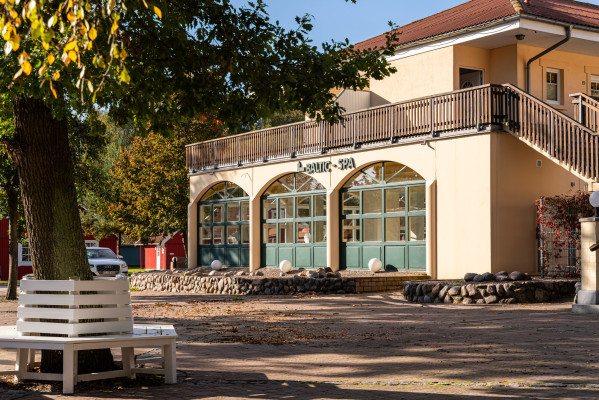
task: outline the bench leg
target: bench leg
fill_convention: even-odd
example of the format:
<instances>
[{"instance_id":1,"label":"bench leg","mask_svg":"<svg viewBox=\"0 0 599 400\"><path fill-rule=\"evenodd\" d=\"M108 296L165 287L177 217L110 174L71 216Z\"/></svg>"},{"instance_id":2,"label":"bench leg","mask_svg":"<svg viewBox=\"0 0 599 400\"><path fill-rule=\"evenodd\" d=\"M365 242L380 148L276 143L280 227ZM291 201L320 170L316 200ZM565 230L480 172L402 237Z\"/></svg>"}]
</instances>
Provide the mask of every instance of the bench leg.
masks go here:
<instances>
[{"instance_id":1,"label":"bench leg","mask_svg":"<svg viewBox=\"0 0 599 400\"><path fill-rule=\"evenodd\" d=\"M123 369L127 375L131 379L136 379L136 374L132 372L132 368L135 368L134 353L134 347L122 347L121 349L122 357L122 361Z\"/></svg>"},{"instance_id":2,"label":"bench leg","mask_svg":"<svg viewBox=\"0 0 599 400\"><path fill-rule=\"evenodd\" d=\"M28 360L27 371L31 372L32 371L34 370L35 366L35 358L36 350L34 349L29 349L28 352Z\"/></svg>"},{"instance_id":3,"label":"bench leg","mask_svg":"<svg viewBox=\"0 0 599 400\"><path fill-rule=\"evenodd\" d=\"M165 375L165 380L167 384L173 384L177 382L176 373L176 342L174 339L168 344L163 346L163 352Z\"/></svg>"},{"instance_id":4,"label":"bench leg","mask_svg":"<svg viewBox=\"0 0 599 400\"><path fill-rule=\"evenodd\" d=\"M74 389L76 372L76 359L75 355L76 351L74 351L72 344L65 344L63 352L63 394L70 394L74 393Z\"/></svg>"},{"instance_id":5,"label":"bench leg","mask_svg":"<svg viewBox=\"0 0 599 400\"><path fill-rule=\"evenodd\" d=\"M28 368L28 349L22 348L16 349L16 359L15 368L16 372L15 377L17 382L22 382L22 373L27 372Z\"/></svg>"}]
</instances>

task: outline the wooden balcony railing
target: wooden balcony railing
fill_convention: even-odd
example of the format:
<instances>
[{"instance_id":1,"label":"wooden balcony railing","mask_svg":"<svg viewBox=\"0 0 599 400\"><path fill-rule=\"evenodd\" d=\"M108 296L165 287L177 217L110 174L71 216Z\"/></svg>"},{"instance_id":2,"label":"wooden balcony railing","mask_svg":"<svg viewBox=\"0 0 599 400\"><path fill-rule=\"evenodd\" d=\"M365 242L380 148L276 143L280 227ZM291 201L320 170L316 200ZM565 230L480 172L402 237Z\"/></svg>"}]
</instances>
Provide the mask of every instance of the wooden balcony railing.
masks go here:
<instances>
[{"instance_id":1,"label":"wooden balcony railing","mask_svg":"<svg viewBox=\"0 0 599 400\"><path fill-rule=\"evenodd\" d=\"M578 93L570 95L570 96L574 105L574 111L575 119L580 123L595 132L599 132L599 102L593 98L583 93Z\"/></svg>"},{"instance_id":2,"label":"wooden balcony railing","mask_svg":"<svg viewBox=\"0 0 599 400\"><path fill-rule=\"evenodd\" d=\"M411 139L434 137L453 132L476 133L487 127L507 127L509 131L550 156L558 159L580 174L596 180L599 176L597 136L594 132L562 113L511 85L487 85L383 106L343 115L341 123L331 125L325 122L306 121L189 145L186 149L187 168L192 173L226 167L235 167L280 159L317 155L329 152L343 153L352 151L362 146L390 144Z\"/></svg>"}]
</instances>

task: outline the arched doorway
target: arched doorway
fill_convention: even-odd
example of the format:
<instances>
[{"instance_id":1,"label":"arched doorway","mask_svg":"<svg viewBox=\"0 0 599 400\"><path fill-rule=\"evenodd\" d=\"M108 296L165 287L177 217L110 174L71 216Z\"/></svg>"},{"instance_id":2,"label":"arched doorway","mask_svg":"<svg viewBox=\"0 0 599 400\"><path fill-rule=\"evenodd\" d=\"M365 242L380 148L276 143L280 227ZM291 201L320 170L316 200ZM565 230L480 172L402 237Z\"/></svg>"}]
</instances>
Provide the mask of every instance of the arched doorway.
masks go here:
<instances>
[{"instance_id":1,"label":"arched doorway","mask_svg":"<svg viewBox=\"0 0 599 400\"><path fill-rule=\"evenodd\" d=\"M222 182L211 187L202 197L198 203L198 255L199 265L205 266L210 265L213 260L220 260L225 266L240 267L249 267L249 195L238 186L230 182Z\"/></svg>"},{"instance_id":2,"label":"arched doorway","mask_svg":"<svg viewBox=\"0 0 599 400\"><path fill-rule=\"evenodd\" d=\"M426 270L426 198L425 181L418 173L406 166L395 162L380 162L365 167L353 175L342 188L340 195L341 207L341 237L340 250L341 268L367 268L370 259L379 258L387 270Z\"/></svg>"},{"instance_id":3,"label":"arched doorway","mask_svg":"<svg viewBox=\"0 0 599 400\"><path fill-rule=\"evenodd\" d=\"M261 262L262 266L275 267L283 260L288 260L296 267L326 267L326 189L317 181L308 175L301 173L293 173L284 176L277 180L267 189L262 197L262 247Z\"/></svg>"}]
</instances>

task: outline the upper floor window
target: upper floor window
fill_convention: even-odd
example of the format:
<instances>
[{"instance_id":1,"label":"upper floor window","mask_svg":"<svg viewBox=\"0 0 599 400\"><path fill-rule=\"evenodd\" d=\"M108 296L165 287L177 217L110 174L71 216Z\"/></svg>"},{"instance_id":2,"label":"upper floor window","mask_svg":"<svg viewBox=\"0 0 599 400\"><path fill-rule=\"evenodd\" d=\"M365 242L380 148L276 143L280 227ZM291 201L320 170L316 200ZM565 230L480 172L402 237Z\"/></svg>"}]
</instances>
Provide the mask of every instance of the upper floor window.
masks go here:
<instances>
[{"instance_id":1,"label":"upper floor window","mask_svg":"<svg viewBox=\"0 0 599 400\"><path fill-rule=\"evenodd\" d=\"M32 264L30 249L28 242L28 241L24 244L19 244L18 247L18 266L31 266Z\"/></svg>"},{"instance_id":2,"label":"upper floor window","mask_svg":"<svg viewBox=\"0 0 599 400\"><path fill-rule=\"evenodd\" d=\"M548 68L546 72L546 98L548 103L552 103L559 104L561 95L560 90L561 73L560 70Z\"/></svg>"},{"instance_id":3,"label":"upper floor window","mask_svg":"<svg viewBox=\"0 0 599 400\"><path fill-rule=\"evenodd\" d=\"M599 76L593 75L591 77L591 92L590 94L592 97L599 98Z\"/></svg>"}]
</instances>

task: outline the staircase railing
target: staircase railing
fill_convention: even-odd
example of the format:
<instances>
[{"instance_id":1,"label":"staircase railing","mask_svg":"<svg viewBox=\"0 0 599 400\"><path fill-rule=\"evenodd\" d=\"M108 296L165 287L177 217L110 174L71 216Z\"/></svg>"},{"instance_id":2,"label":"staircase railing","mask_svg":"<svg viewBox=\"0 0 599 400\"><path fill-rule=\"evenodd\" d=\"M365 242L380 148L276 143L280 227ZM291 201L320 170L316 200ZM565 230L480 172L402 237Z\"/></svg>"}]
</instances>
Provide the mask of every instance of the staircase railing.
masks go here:
<instances>
[{"instance_id":1,"label":"staircase railing","mask_svg":"<svg viewBox=\"0 0 599 400\"><path fill-rule=\"evenodd\" d=\"M551 107L542 101L514 86L509 84L502 85L504 93L502 99L506 115L505 124L507 129L513 134L521 138L547 155L555 159L583 177L595 180L599 180L599 137L597 133L561 112Z\"/></svg>"},{"instance_id":2,"label":"staircase railing","mask_svg":"<svg viewBox=\"0 0 599 400\"><path fill-rule=\"evenodd\" d=\"M574 104L574 115L576 120L583 125L595 132L599 132L599 102L593 98L583 93L570 94L572 100L572 104Z\"/></svg>"}]
</instances>

